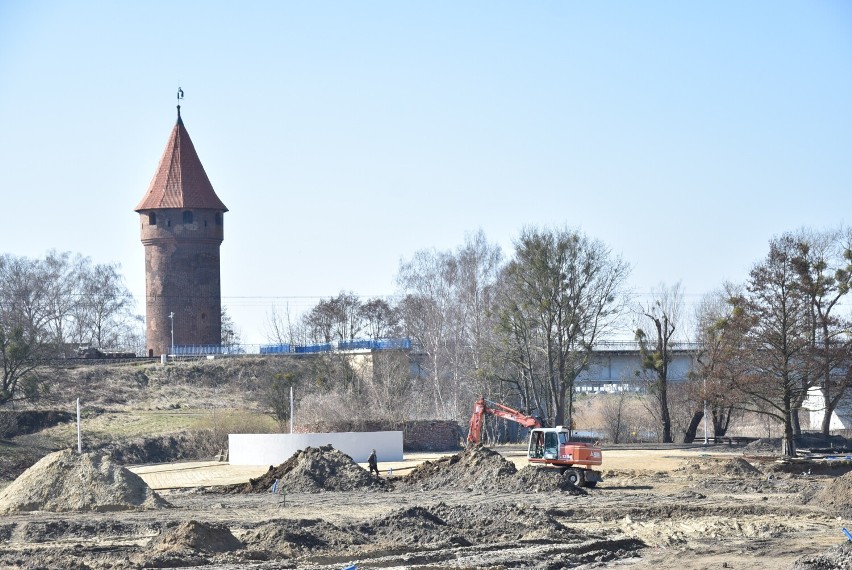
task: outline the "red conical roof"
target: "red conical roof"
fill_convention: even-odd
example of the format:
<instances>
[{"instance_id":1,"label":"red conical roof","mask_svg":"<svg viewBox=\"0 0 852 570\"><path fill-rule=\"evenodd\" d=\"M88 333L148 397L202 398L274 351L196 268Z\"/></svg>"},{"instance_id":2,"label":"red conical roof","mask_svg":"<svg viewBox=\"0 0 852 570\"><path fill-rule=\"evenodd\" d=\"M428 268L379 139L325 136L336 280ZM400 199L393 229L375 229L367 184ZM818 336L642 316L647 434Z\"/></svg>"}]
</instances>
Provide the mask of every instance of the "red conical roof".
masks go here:
<instances>
[{"instance_id":1,"label":"red conical roof","mask_svg":"<svg viewBox=\"0 0 852 570\"><path fill-rule=\"evenodd\" d=\"M177 209L207 209L227 211L226 207L216 194L208 178L180 116L178 108L178 119L169 139L155 175L144 197L134 210L138 212L143 210L172 208Z\"/></svg>"}]
</instances>

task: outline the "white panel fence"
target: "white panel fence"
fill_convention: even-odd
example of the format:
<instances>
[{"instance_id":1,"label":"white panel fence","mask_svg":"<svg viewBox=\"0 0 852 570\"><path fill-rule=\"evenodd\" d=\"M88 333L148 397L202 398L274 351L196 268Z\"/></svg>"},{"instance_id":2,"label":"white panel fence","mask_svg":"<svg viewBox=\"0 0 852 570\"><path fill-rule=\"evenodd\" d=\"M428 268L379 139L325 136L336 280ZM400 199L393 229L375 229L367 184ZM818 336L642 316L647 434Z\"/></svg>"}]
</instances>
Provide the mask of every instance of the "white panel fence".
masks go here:
<instances>
[{"instance_id":1,"label":"white panel fence","mask_svg":"<svg viewBox=\"0 0 852 570\"><path fill-rule=\"evenodd\" d=\"M336 449L350 456L356 462L361 463L366 462L372 449L376 449L379 462L403 460L403 442L402 431L383 431L381 432L356 432L309 434L229 434L229 463L233 465L278 465L291 457L296 451L311 447L318 447L330 444Z\"/></svg>"}]
</instances>

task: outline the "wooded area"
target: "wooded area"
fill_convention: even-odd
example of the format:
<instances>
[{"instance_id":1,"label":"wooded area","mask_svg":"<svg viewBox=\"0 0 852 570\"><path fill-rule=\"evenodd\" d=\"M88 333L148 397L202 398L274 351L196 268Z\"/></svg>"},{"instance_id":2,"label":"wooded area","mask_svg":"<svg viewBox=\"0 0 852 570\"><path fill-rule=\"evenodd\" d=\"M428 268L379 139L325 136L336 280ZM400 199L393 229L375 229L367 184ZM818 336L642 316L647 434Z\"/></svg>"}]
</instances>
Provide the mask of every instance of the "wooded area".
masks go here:
<instances>
[{"instance_id":1,"label":"wooded area","mask_svg":"<svg viewBox=\"0 0 852 570\"><path fill-rule=\"evenodd\" d=\"M364 299L348 292L323 300L302 316L270 314L268 336L272 342L303 344L363 339L408 338L423 353L415 371L404 353L391 351L375 357L370 375L364 375L348 356L329 352L269 380L269 406L283 427L289 412L283 401L296 386L301 405L322 414L363 414L387 420L450 419L465 422L474 400L483 395L544 419L550 425L574 425L575 380L588 366L596 344L632 330L641 352L634 377L623 379L623 387L646 394L646 411L654 420L659 441L692 440L706 412L713 436L725 435L738 413L756 412L783 426L788 454L795 453L794 436L802 430L797 415L810 388L818 388L827 402L821 431L828 434L830 417L852 382L850 316L843 304L852 283L852 233L847 229L791 232L771 240L766 257L755 264L745 284L725 283L699 303L695 315L685 315L681 284L660 284L644 302L632 298L627 288L630 266L601 242L572 229L525 228L508 257L480 231L452 251L422 250L400 264L397 297ZM4 363L0 403L39 397L39 365L80 345L107 347L139 346L142 318L131 314L132 300L116 265L98 265L77 254L49 252L43 260L0 256L0 357ZM698 345L690 378L673 386L667 373L675 340L691 340ZM234 323L224 313L223 344L238 343ZM624 395L609 411L616 434L620 434Z\"/></svg>"}]
</instances>

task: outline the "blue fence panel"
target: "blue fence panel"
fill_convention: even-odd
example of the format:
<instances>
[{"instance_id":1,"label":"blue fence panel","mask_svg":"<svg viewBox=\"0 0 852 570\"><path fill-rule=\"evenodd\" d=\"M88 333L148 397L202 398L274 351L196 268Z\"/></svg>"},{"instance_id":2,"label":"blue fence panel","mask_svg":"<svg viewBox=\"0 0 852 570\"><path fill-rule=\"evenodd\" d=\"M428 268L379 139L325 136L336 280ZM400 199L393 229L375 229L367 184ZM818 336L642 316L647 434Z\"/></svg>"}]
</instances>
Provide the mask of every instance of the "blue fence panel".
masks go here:
<instances>
[{"instance_id":1,"label":"blue fence panel","mask_svg":"<svg viewBox=\"0 0 852 570\"><path fill-rule=\"evenodd\" d=\"M275 345L260 345L260 354L274 354L287 353L291 352L291 344L277 344Z\"/></svg>"},{"instance_id":2,"label":"blue fence panel","mask_svg":"<svg viewBox=\"0 0 852 570\"><path fill-rule=\"evenodd\" d=\"M330 352L333 348L330 343L325 343L321 344L301 346L295 346L295 353L313 353Z\"/></svg>"},{"instance_id":3,"label":"blue fence panel","mask_svg":"<svg viewBox=\"0 0 852 570\"><path fill-rule=\"evenodd\" d=\"M411 349L411 341L407 338L402 339L383 339L374 341L376 349Z\"/></svg>"},{"instance_id":4,"label":"blue fence panel","mask_svg":"<svg viewBox=\"0 0 852 570\"><path fill-rule=\"evenodd\" d=\"M338 350L350 350L371 349L373 348L371 340L352 340L350 341L340 341L338 344Z\"/></svg>"},{"instance_id":5,"label":"blue fence panel","mask_svg":"<svg viewBox=\"0 0 852 570\"><path fill-rule=\"evenodd\" d=\"M338 350L377 350L400 349L411 349L411 339L403 338L405 339L389 339L367 340L360 340L340 341L338 344Z\"/></svg>"}]
</instances>

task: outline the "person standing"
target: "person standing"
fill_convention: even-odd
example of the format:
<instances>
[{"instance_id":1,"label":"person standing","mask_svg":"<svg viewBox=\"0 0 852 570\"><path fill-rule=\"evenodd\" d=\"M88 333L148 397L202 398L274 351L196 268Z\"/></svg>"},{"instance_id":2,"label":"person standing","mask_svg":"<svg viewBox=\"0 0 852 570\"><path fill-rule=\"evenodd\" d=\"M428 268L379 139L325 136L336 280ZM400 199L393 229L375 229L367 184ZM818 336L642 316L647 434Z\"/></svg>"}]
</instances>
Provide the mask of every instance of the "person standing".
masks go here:
<instances>
[{"instance_id":1,"label":"person standing","mask_svg":"<svg viewBox=\"0 0 852 570\"><path fill-rule=\"evenodd\" d=\"M379 471L377 465L377 459L376 450L372 448L372 451L368 459L369 471L371 475L375 471L376 476L379 477Z\"/></svg>"}]
</instances>

